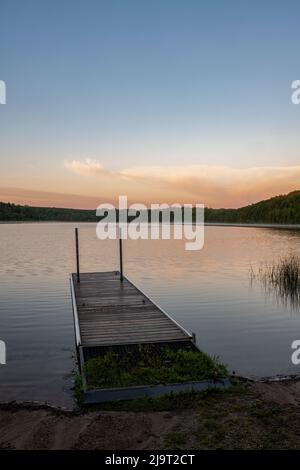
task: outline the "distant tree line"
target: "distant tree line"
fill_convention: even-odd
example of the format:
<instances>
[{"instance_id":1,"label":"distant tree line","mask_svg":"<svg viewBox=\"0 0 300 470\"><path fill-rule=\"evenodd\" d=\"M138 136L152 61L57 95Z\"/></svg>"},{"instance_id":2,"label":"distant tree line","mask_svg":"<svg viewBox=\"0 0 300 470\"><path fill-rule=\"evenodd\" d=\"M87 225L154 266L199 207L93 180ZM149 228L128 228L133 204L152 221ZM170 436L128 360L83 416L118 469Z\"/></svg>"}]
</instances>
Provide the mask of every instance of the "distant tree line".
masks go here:
<instances>
[{"instance_id":1,"label":"distant tree line","mask_svg":"<svg viewBox=\"0 0 300 470\"><path fill-rule=\"evenodd\" d=\"M237 223L262 223L295 224L300 224L300 191L295 191L286 195L282 195L266 200L237 209L215 209L205 208L205 222L212 222Z\"/></svg>"},{"instance_id":2,"label":"distant tree line","mask_svg":"<svg viewBox=\"0 0 300 470\"><path fill-rule=\"evenodd\" d=\"M88 222L95 222L97 219L95 210L90 210L70 209L46 207L33 207L25 205L18 205L10 203L6 203L0 202L0 221L53 221Z\"/></svg>"},{"instance_id":3,"label":"distant tree line","mask_svg":"<svg viewBox=\"0 0 300 470\"><path fill-rule=\"evenodd\" d=\"M205 222L238 223L259 223L300 224L300 191L295 191L285 195L279 196L237 209L217 209L205 208ZM101 219L96 216L96 210L67 209L63 208L41 207L33 207L25 205L18 205L11 203L0 203L0 221L47 221L82 222L95 222Z\"/></svg>"}]
</instances>

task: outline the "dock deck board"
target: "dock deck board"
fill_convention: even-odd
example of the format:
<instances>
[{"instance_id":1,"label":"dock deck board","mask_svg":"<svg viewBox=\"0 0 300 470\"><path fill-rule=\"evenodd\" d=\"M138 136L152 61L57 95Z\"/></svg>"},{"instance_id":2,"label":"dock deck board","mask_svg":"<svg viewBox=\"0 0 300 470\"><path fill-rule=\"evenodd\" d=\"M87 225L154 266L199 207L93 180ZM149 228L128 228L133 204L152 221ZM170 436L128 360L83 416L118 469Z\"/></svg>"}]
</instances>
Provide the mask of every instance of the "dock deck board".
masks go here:
<instances>
[{"instance_id":1,"label":"dock deck board","mask_svg":"<svg viewBox=\"0 0 300 470\"><path fill-rule=\"evenodd\" d=\"M72 279L77 312L82 347L110 346L159 342L174 342L191 340L191 336L152 301L126 278L120 281L120 273L115 272L80 273L80 283L77 282L76 274L72 274Z\"/></svg>"}]
</instances>

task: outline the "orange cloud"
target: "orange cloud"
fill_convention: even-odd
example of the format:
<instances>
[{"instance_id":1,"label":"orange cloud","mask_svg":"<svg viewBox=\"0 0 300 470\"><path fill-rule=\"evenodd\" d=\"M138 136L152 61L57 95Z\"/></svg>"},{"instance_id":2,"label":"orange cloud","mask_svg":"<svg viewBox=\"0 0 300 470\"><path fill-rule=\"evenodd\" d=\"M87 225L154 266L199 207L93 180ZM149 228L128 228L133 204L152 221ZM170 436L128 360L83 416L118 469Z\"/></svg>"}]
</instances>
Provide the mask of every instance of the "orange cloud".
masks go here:
<instances>
[{"instance_id":1,"label":"orange cloud","mask_svg":"<svg viewBox=\"0 0 300 470\"><path fill-rule=\"evenodd\" d=\"M12 202L16 204L44 207L76 208L81 209L96 209L100 200L115 204L118 202L114 199L100 198L96 196L86 196L75 194L69 194L46 191L23 189L25 188L0 188L0 202Z\"/></svg>"},{"instance_id":2,"label":"orange cloud","mask_svg":"<svg viewBox=\"0 0 300 470\"><path fill-rule=\"evenodd\" d=\"M140 202L148 204L157 202L176 203L202 203L210 207L240 207L279 194L283 194L300 188L300 166L279 166L240 168L208 165L158 166L144 166L120 169L116 171L105 168L98 160L90 159L83 160L64 160L65 172L55 172L47 174L36 174L33 178L21 179L16 177L10 180L10 188L8 188L8 179L2 175L2 180L5 185L0 191L0 201L41 206L74 207L95 209L100 203L117 201L119 195L127 195L129 202ZM24 182L27 186L22 188Z\"/></svg>"},{"instance_id":3,"label":"orange cloud","mask_svg":"<svg viewBox=\"0 0 300 470\"><path fill-rule=\"evenodd\" d=\"M113 171L107 171L99 161L87 159L83 161L65 161L65 168L81 176L95 176L99 180L109 179L110 189L115 195L126 194L131 198L138 197L141 202L153 202L158 199L167 202L184 202L201 203L213 207L236 207L258 201L277 194L284 193L300 188L300 166L280 166L241 168L235 168L224 166L194 165L176 166L144 166Z\"/></svg>"}]
</instances>

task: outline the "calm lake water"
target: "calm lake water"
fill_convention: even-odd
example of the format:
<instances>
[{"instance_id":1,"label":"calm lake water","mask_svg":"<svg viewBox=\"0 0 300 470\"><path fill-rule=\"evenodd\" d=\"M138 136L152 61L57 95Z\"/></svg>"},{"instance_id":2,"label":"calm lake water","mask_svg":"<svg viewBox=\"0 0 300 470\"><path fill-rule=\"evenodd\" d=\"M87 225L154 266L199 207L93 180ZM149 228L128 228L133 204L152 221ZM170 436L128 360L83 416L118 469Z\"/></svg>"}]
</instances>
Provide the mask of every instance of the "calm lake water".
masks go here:
<instances>
[{"instance_id":1,"label":"calm lake water","mask_svg":"<svg viewBox=\"0 0 300 470\"><path fill-rule=\"evenodd\" d=\"M197 342L201 349L220 357L231 369L241 374L253 376L264 376L300 373L300 368L291 363L291 342L300 338L300 312L285 305L275 296L266 294L262 286L256 284L251 286L249 275L250 266L258 267L261 262L274 260L291 251L300 254L300 231L278 229L223 227L205 227L205 243L203 251L185 252L184 241L124 241L124 262L126 275L149 295L188 330L196 333ZM74 336L72 310L69 285L69 273L75 270L74 243L74 224L51 223L45 224L0 224L0 338L7 344L7 364L0 366L0 401L21 400L38 400L66 406L72 406L72 371L74 367ZM94 224L79 224L80 229L81 271L101 271L118 269L117 241L99 241L96 237Z\"/></svg>"}]
</instances>

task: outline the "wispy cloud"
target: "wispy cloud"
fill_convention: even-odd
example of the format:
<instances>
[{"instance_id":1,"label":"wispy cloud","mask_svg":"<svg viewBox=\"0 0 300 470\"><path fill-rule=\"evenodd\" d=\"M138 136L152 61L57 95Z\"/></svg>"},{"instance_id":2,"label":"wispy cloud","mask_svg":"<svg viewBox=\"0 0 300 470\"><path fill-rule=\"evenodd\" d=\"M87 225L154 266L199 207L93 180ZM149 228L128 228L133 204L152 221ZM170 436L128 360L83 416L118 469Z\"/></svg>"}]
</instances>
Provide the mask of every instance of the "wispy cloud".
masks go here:
<instances>
[{"instance_id":1,"label":"wispy cloud","mask_svg":"<svg viewBox=\"0 0 300 470\"><path fill-rule=\"evenodd\" d=\"M115 203L118 202L98 195L93 196L89 196L77 194L69 194L50 191L32 190L24 188L4 187L0 187L0 202L13 202L16 204L25 204L33 206L70 208L87 209L95 209L101 201Z\"/></svg>"},{"instance_id":2,"label":"wispy cloud","mask_svg":"<svg viewBox=\"0 0 300 470\"><path fill-rule=\"evenodd\" d=\"M101 163L96 160L87 159L83 161L65 161L65 168L75 173L82 175L96 176L100 179L109 176L112 188L125 191L130 195L136 186L140 188L140 199L147 199L159 196L160 199L166 197L181 202L203 202L207 205L219 207L235 207L262 199L276 194L288 192L300 188L300 166L277 166L242 168L236 168L224 166L196 165L170 166L145 166L121 169L117 171L106 170Z\"/></svg>"},{"instance_id":3,"label":"wispy cloud","mask_svg":"<svg viewBox=\"0 0 300 470\"><path fill-rule=\"evenodd\" d=\"M102 164L96 160L88 158L86 158L86 159L82 161L76 160L64 160L64 167L68 170L81 175L102 175L105 171Z\"/></svg>"}]
</instances>

